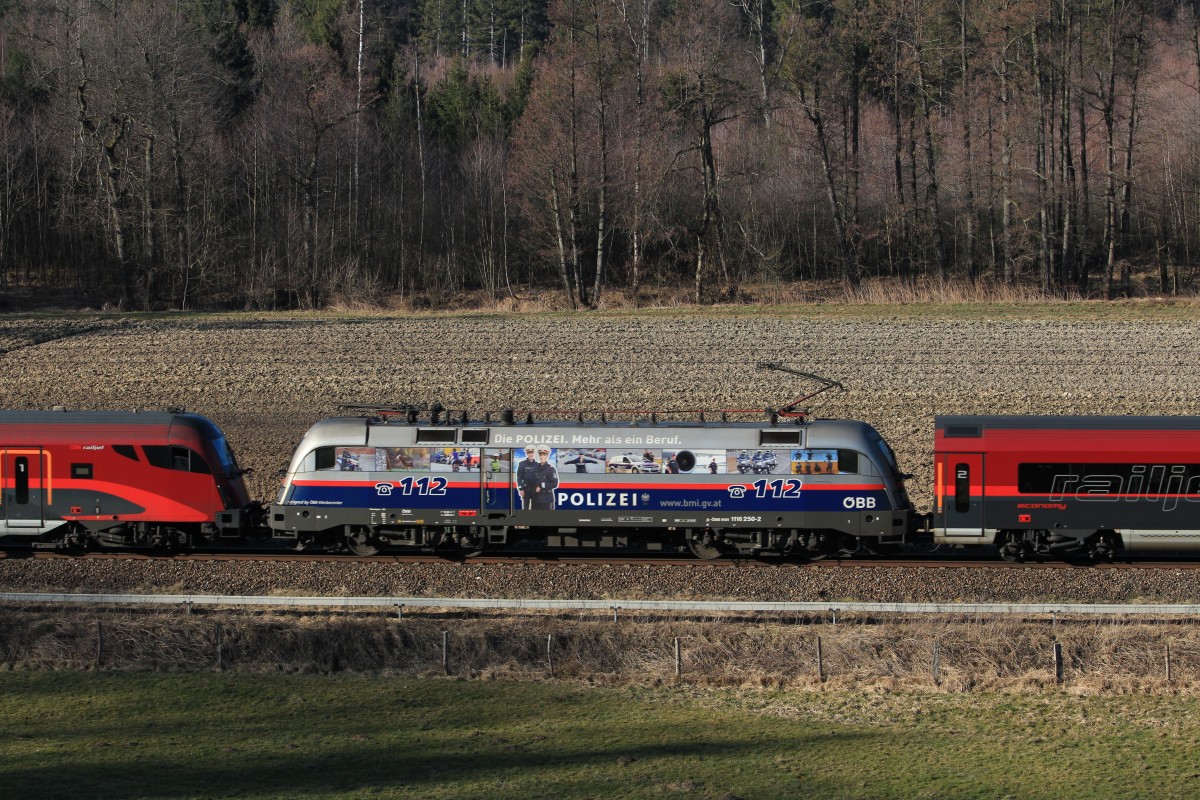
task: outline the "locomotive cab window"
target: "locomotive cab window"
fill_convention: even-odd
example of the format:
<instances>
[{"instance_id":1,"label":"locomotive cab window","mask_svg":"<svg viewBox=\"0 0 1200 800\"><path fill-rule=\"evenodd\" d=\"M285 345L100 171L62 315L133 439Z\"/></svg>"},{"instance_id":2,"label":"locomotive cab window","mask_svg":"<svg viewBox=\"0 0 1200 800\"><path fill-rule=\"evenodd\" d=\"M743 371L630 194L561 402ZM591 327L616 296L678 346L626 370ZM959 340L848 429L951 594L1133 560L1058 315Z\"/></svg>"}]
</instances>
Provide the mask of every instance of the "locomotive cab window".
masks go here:
<instances>
[{"instance_id":1,"label":"locomotive cab window","mask_svg":"<svg viewBox=\"0 0 1200 800\"><path fill-rule=\"evenodd\" d=\"M144 445L143 450L149 463L155 467L180 471L204 474L211 474L211 470L202 456L185 447L157 445Z\"/></svg>"}]
</instances>

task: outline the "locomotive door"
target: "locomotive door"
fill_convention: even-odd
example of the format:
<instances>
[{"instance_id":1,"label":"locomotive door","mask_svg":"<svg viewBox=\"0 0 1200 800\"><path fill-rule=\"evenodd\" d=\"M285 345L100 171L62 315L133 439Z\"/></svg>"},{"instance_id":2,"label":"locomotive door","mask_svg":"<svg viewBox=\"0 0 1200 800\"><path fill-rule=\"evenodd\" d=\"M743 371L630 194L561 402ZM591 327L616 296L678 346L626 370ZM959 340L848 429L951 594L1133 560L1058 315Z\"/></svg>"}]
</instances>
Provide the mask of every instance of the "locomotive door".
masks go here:
<instances>
[{"instance_id":1,"label":"locomotive door","mask_svg":"<svg viewBox=\"0 0 1200 800\"><path fill-rule=\"evenodd\" d=\"M24 448L0 450L0 484L3 488L3 504L5 520L9 527L40 527L43 523L44 481L44 452L39 448Z\"/></svg>"},{"instance_id":2,"label":"locomotive door","mask_svg":"<svg viewBox=\"0 0 1200 800\"><path fill-rule=\"evenodd\" d=\"M985 467L983 454L942 453L938 455L936 466L938 487L936 506L943 534L953 536L984 536L984 531Z\"/></svg>"},{"instance_id":3,"label":"locomotive door","mask_svg":"<svg viewBox=\"0 0 1200 800\"><path fill-rule=\"evenodd\" d=\"M512 450L488 449L482 450L480 463L481 485L482 494L481 507L486 511L511 513L513 504L513 494L511 479L511 466Z\"/></svg>"}]
</instances>

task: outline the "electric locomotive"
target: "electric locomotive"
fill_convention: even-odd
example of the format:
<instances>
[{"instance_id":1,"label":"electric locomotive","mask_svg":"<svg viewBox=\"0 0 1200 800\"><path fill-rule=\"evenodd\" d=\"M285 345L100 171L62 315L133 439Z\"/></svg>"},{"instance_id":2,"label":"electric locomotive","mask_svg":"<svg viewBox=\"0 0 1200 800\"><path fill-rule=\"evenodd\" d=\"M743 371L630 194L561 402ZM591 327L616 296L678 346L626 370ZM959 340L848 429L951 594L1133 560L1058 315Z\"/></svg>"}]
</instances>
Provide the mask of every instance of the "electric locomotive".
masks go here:
<instances>
[{"instance_id":1,"label":"electric locomotive","mask_svg":"<svg viewBox=\"0 0 1200 800\"><path fill-rule=\"evenodd\" d=\"M162 412L54 411L0 411L0 543L59 549L85 549L93 545L172 550L243 538L258 522L262 507L251 502L233 453L220 429L210 420L197 414Z\"/></svg>"},{"instance_id":2,"label":"electric locomotive","mask_svg":"<svg viewBox=\"0 0 1200 800\"><path fill-rule=\"evenodd\" d=\"M935 542L962 545L996 545L1005 559L1015 561L1042 557L1108 559L1122 551L1200 551L1200 417L940 416L936 418L934 463L935 491L932 532Z\"/></svg>"},{"instance_id":3,"label":"electric locomotive","mask_svg":"<svg viewBox=\"0 0 1200 800\"><path fill-rule=\"evenodd\" d=\"M729 555L846 555L905 542L917 522L892 451L874 428L864 422L771 416L759 422L663 421L654 416L633 420L515 421L510 411L499 422L442 420L436 412L421 421L413 409L396 408L390 413L323 419L307 431L294 455L268 517L273 536L299 549L348 550L369 555L385 550L481 552L577 549L690 553L706 559Z\"/></svg>"}]
</instances>

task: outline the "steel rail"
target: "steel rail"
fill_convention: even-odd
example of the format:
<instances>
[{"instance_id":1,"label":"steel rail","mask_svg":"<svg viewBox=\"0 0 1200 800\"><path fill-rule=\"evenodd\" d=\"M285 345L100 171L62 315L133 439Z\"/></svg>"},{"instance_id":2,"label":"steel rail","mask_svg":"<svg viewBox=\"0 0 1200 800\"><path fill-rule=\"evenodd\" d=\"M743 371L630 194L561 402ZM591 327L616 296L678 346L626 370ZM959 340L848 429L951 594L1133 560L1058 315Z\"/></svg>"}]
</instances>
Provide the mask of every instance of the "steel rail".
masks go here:
<instances>
[{"instance_id":1,"label":"steel rail","mask_svg":"<svg viewBox=\"0 0 1200 800\"><path fill-rule=\"evenodd\" d=\"M1125 615L1200 616L1200 604L975 603L803 602L773 601L713 601L466 598L457 597L313 596L165 595L1 592L0 603L23 604L238 606L413 609L420 608L507 610L562 610L803 613L821 614L828 613L925 614L956 615L1043 615L1120 616Z\"/></svg>"}]
</instances>

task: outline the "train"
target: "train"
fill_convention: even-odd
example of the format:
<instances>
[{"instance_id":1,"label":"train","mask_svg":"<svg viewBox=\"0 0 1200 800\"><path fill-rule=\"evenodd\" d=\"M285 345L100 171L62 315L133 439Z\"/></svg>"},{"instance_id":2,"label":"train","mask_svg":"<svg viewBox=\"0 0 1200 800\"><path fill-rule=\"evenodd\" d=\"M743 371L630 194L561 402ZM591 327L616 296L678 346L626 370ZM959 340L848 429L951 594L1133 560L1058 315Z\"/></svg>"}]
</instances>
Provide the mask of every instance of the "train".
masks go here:
<instances>
[{"instance_id":1,"label":"train","mask_svg":"<svg viewBox=\"0 0 1200 800\"><path fill-rule=\"evenodd\" d=\"M96 547L182 550L208 543L243 540L258 516L229 443L216 424L202 415L177 412L68 411L58 406L51 411L0 411L0 545L23 544L71 551Z\"/></svg>"},{"instance_id":2,"label":"train","mask_svg":"<svg viewBox=\"0 0 1200 800\"><path fill-rule=\"evenodd\" d=\"M765 411L759 420L630 418L519 419L511 412L479 421L406 406L374 407L317 421L303 436L269 505L250 498L233 450L218 426L202 415L183 412L0 411L0 545L76 552L105 547L163 552L254 547L323 553L436 553L454 557L485 553L615 553L686 554L705 560L727 557L829 558L896 552L911 545L987 548L1009 561L1061 558L1101 561L1144 552L1196 553L1200 542L1200 417L937 415L933 433L933 508L915 509L906 491L906 475L881 433L865 422Z\"/></svg>"}]
</instances>

